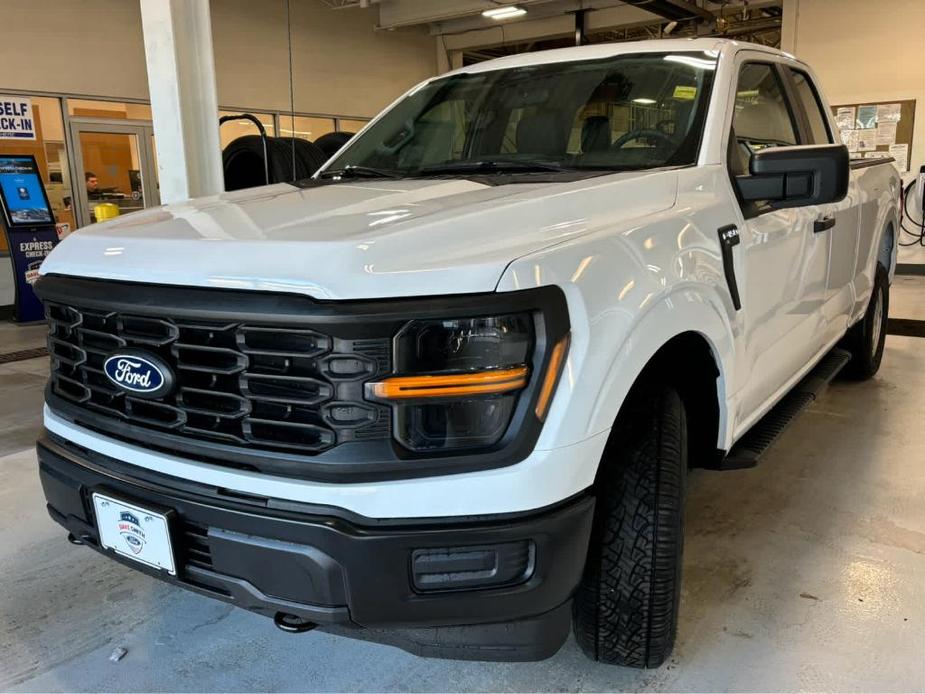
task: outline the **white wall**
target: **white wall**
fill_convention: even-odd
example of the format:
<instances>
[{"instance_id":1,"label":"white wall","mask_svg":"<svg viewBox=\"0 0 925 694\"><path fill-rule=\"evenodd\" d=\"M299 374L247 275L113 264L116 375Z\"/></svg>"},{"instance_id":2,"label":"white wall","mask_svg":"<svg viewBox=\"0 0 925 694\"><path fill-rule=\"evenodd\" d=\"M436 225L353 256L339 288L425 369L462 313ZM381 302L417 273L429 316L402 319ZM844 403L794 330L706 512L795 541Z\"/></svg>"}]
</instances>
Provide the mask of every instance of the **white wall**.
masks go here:
<instances>
[{"instance_id":1,"label":"white wall","mask_svg":"<svg viewBox=\"0 0 925 694\"><path fill-rule=\"evenodd\" d=\"M330 10L317 0L291 0L293 47L294 96L297 111L363 116L373 116L412 85L437 73L435 40L423 30L376 31L377 14L375 9ZM289 110L288 60L285 0L212 0L213 30L220 104Z\"/></svg>"},{"instance_id":2,"label":"white wall","mask_svg":"<svg viewBox=\"0 0 925 694\"><path fill-rule=\"evenodd\" d=\"M2 56L4 68L0 78L0 88L9 91L24 89L131 98L147 98L147 84L139 7L138 2L130 0L27 0L0 0L0 16L2 20Z\"/></svg>"},{"instance_id":3,"label":"white wall","mask_svg":"<svg viewBox=\"0 0 925 694\"><path fill-rule=\"evenodd\" d=\"M123 98L148 99L148 89L138 0L0 0L2 73L0 91L31 90ZM435 40L422 30L375 31L376 9L330 10L318 0L291 0L295 107L297 111L350 116L372 116L413 84L436 73ZM285 0L211 0L219 103L228 107L289 110L289 73Z\"/></svg>"},{"instance_id":4,"label":"white wall","mask_svg":"<svg viewBox=\"0 0 925 694\"><path fill-rule=\"evenodd\" d=\"M910 171L915 172L925 163L925 26L925 0L785 0L785 26L783 47L812 65L830 102L834 104L903 99L917 99ZM900 262L925 263L925 249L901 249ZM786 27L792 18L793 29Z\"/></svg>"},{"instance_id":5,"label":"white wall","mask_svg":"<svg viewBox=\"0 0 925 694\"><path fill-rule=\"evenodd\" d=\"M912 169L917 170L925 161L925 43L925 2L917 0L795 0L796 28L793 47L784 47L810 64L817 73L828 98L833 104L900 99L917 99L916 125L913 146Z\"/></svg>"}]
</instances>

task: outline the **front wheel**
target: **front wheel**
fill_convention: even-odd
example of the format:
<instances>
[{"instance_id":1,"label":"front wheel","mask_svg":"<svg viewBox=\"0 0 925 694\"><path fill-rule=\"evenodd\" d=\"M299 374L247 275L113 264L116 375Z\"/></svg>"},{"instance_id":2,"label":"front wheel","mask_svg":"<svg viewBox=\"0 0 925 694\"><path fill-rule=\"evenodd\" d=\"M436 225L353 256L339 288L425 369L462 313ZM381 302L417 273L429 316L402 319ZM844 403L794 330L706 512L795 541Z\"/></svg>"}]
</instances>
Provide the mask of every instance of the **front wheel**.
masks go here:
<instances>
[{"instance_id":1,"label":"front wheel","mask_svg":"<svg viewBox=\"0 0 925 694\"><path fill-rule=\"evenodd\" d=\"M665 385L638 389L630 395L613 430L601 464L596 513L585 573L573 602L573 625L578 644L590 658L604 662L635 667L657 667L667 659L672 649L677 628L683 537L683 504L687 462L686 417L681 399L674 389Z\"/></svg>"},{"instance_id":2,"label":"front wheel","mask_svg":"<svg viewBox=\"0 0 925 694\"><path fill-rule=\"evenodd\" d=\"M874 286L867 310L863 318L849 330L845 340L845 346L852 354L851 360L846 367L846 374L858 380L866 380L875 375L879 369L882 360L887 328L889 305L889 277L886 269L878 263L875 277Z\"/></svg>"}]
</instances>

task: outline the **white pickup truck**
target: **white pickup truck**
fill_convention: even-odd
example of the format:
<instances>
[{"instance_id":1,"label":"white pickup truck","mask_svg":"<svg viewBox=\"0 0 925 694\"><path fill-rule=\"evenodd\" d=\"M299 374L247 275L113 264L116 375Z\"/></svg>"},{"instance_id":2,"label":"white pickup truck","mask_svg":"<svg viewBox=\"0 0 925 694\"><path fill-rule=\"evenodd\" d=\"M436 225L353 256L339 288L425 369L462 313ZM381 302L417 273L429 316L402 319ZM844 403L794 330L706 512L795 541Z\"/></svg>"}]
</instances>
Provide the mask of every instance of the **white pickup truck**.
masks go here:
<instances>
[{"instance_id":1,"label":"white pickup truck","mask_svg":"<svg viewBox=\"0 0 925 694\"><path fill-rule=\"evenodd\" d=\"M896 242L899 178L894 166L879 159L850 161L810 67L779 51L731 41L697 39L599 45L514 56L466 67L418 85L374 120L310 180L258 188L143 211L82 229L50 253L36 287L48 307L51 372L38 459L50 515L79 543L167 581L272 617L286 631L325 629L395 644L423 655L477 659L537 660L557 652L573 626L579 645L592 659L654 668L670 655L677 624L686 469L750 466L771 439L762 422L778 425L845 363L856 378L872 377L881 361Z\"/></svg>"}]
</instances>

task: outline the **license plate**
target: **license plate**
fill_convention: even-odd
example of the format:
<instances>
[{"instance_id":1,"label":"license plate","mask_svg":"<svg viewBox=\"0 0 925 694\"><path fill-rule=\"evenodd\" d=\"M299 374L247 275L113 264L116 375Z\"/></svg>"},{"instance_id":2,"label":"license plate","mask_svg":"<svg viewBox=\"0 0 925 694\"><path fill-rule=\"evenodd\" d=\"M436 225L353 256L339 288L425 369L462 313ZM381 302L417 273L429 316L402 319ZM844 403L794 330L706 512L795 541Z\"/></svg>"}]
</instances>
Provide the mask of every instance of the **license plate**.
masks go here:
<instances>
[{"instance_id":1,"label":"license plate","mask_svg":"<svg viewBox=\"0 0 925 694\"><path fill-rule=\"evenodd\" d=\"M174 559L166 516L99 493L93 493L92 497L95 510L100 541L102 547L110 549L127 558L149 566L168 571L172 575L176 575Z\"/></svg>"}]
</instances>

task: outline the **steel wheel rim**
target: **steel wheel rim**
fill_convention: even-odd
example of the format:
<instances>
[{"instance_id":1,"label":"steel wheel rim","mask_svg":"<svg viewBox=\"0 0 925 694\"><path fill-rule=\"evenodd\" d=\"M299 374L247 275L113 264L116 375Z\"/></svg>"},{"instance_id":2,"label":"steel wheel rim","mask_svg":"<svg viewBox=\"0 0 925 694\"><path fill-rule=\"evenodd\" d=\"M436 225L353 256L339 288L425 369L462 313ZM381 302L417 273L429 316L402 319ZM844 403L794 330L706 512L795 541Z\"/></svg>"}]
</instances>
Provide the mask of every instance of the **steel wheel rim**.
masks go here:
<instances>
[{"instance_id":1,"label":"steel wheel rim","mask_svg":"<svg viewBox=\"0 0 925 694\"><path fill-rule=\"evenodd\" d=\"M875 358L879 348L881 333L883 325L883 292L878 289L876 295L873 314L872 339L871 353Z\"/></svg>"}]
</instances>

